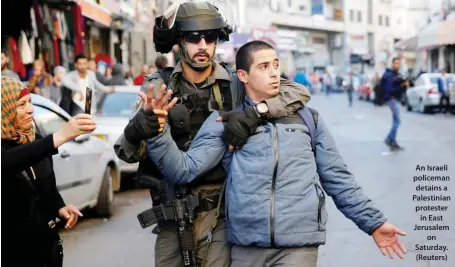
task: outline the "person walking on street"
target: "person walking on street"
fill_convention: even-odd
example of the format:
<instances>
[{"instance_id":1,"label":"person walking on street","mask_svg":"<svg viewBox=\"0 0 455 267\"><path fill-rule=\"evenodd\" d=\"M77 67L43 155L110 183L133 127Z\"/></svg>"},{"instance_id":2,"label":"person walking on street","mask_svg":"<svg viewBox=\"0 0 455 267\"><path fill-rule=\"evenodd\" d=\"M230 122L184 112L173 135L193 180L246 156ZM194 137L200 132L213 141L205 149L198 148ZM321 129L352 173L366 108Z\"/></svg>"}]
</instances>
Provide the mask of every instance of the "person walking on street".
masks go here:
<instances>
[{"instance_id":1,"label":"person walking on street","mask_svg":"<svg viewBox=\"0 0 455 267\"><path fill-rule=\"evenodd\" d=\"M107 83L108 81L103 73L98 70L97 67L96 61L94 59L90 59L88 62L88 70L90 70L96 74L96 78L100 83L104 85L108 85ZM99 65L107 64L101 61L100 60ZM99 69L103 69L102 67Z\"/></svg>"},{"instance_id":2,"label":"person walking on street","mask_svg":"<svg viewBox=\"0 0 455 267\"><path fill-rule=\"evenodd\" d=\"M449 79L452 79L448 77L447 78L446 71L444 68L441 71L441 77L439 77L438 82L438 89L440 96L440 101L439 105L440 107L440 111L442 111L445 113L449 111L450 111L450 98L449 83Z\"/></svg>"},{"instance_id":3,"label":"person walking on street","mask_svg":"<svg viewBox=\"0 0 455 267\"><path fill-rule=\"evenodd\" d=\"M28 88L30 88L30 92L35 94L42 95L42 94L41 90L45 87L52 85L53 81L53 79L52 75L46 72L43 61L39 59L38 59L34 61L33 66L33 75L29 78Z\"/></svg>"},{"instance_id":4,"label":"person walking on street","mask_svg":"<svg viewBox=\"0 0 455 267\"><path fill-rule=\"evenodd\" d=\"M181 53L181 59L175 68L167 68L163 71L146 76L133 113L133 117L114 146L117 156L128 163L140 162L137 178L152 181L151 193L153 204L152 212L157 219L158 228L153 231L158 234L155 249L155 267L184 267L181 246L186 245L178 242L179 234L176 221L165 218L154 211L164 205L177 205L178 199L174 196L183 190L191 197L199 199L199 204L196 209L188 208L192 216L191 245L189 249L194 253L198 265L209 267L229 267L231 248L227 241L225 221L223 211L222 185L226 179L225 173L221 166L214 167L196 181L178 187L164 180L155 163L147 158L146 149L146 139L155 136L160 132L157 128L158 116L153 109L149 108L152 103L148 99L156 96L155 100L166 104L167 111L178 98L179 103L169 112L169 121L173 138L182 150L187 150L204 120L215 110L229 111L243 102L243 88L234 73L225 68L214 60L216 43L220 40L227 41L232 30L224 17L216 6L208 2L193 1L173 6L165 12L166 17L161 16L156 19L153 40L158 53L167 53L177 44ZM308 98L303 87L289 81L289 85L280 87L280 94L262 103L267 106L271 117L280 117L298 108ZM261 120L251 116L251 107L234 113L226 120L231 130L226 132L226 139L231 148L240 147L253 132L252 128ZM171 92L165 92L167 85L177 99L167 105ZM263 65L265 69L271 67Z\"/></svg>"},{"instance_id":5,"label":"person walking on street","mask_svg":"<svg viewBox=\"0 0 455 267\"><path fill-rule=\"evenodd\" d=\"M3 76L7 76L16 79L20 81L21 80L18 74L13 71L7 68L10 61L9 57L5 49L2 49L1 52L1 75Z\"/></svg>"},{"instance_id":6,"label":"person walking on street","mask_svg":"<svg viewBox=\"0 0 455 267\"><path fill-rule=\"evenodd\" d=\"M42 88L41 91L41 95L46 98L50 100L58 105L60 105L62 98L62 83L63 79L66 74L66 70L64 67L60 66L56 66L54 69L54 76L53 83L50 85Z\"/></svg>"},{"instance_id":7,"label":"person walking on street","mask_svg":"<svg viewBox=\"0 0 455 267\"><path fill-rule=\"evenodd\" d=\"M351 70L348 74L348 78L346 82L347 82L345 89L346 87L347 96L348 94L349 107L352 107L353 101L354 84L353 77L354 75L352 71Z\"/></svg>"},{"instance_id":8,"label":"person walking on street","mask_svg":"<svg viewBox=\"0 0 455 267\"><path fill-rule=\"evenodd\" d=\"M9 232L3 237L2 256L2 266L55 267L62 267L63 251L62 242L55 227L56 217L67 221L65 228L70 229L76 224L78 217L82 215L79 210L72 205L65 204L57 188L52 162L52 156L58 153L58 147L82 134L90 134L95 130L96 126L90 115L81 114L73 118L58 131L48 136L42 136L36 131L32 117L34 109L29 91L21 82L9 77L2 76L1 81L2 119L2 159L1 163L2 183L9 203L2 206L2 227Z\"/></svg>"},{"instance_id":9,"label":"person walking on street","mask_svg":"<svg viewBox=\"0 0 455 267\"><path fill-rule=\"evenodd\" d=\"M75 57L74 63L75 63L76 70L70 72L64 77L63 81L63 85L67 88L71 90L73 94L73 100L82 112L85 107L85 98L86 88L88 87L93 90L92 101L91 114L96 113L97 100L99 100L101 93L112 93L115 89L112 87L107 87L102 84L98 81L94 72L88 70L88 60L86 56L82 54L80 54Z\"/></svg>"},{"instance_id":10,"label":"person walking on street","mask_svg":"<svg viewBox=\"0 0 455 267\"><path fill-rule=\"evenodd\" d=\"M393 122L390 131L385 140L385 144L393 151L400 150L404 149L398 144L396 139L398 128L401 122L400 117L400 100L406 86L408 86L408 82L403 79L400 75L399 72L401 65L401 58L393 58L392 63L392 69L387 68L381 80L381 87L384 91L385 95L385 100L391 110Z\"/></svg>"},{"instance_id":11,"label":"person walking on street","mask_svg":"<svg viewBox=\"0 0 455 267\"><path fill-rule=\"evenodd\" d=\"M125 73L123 65L119 63L118 63L113 66L112 74L112 78L108 81L106 85L111 86L117 86L126 85Z\"/></svg>"},{"instance_id":12,"label":"person walking on street","mask_svg":"<svg viewBox=\"0 0 455 267\"><path fill-rule=\"evenodd\" d=\"M339 210L363 231L372 236L381 253L393 258L395 253L402 259L407 250L396 235L407 235L395 226L387 221L383 213L375 207L356 182L354 176L347 168L323 119L315 110L305 107L297 112L278 119L264 120L262 101L278 94L279 82L279 59L273 47L263 41L252 41L241 47L236 56L237 74L245 86L246 94L244 106L253 107L251 115L261 119L262 121L244 146L234 152L229 152L223 139L225 127L222 122L230 113L225 114L214 111L204 123L187 152L181 152L171 137L170 128L166 125L162 134L148 140L147 153L170 182L180 184L191 182L222 162L228 176L226 186L226 211L228 238L233 247L231 253L231 267L294 266L317 267L318 247L326 243L326 228L327 216L325 191L334 201ZM152 109L162 109L158 101L152 101Z\"/></svg>"},{"instance_id":13,"label":"person walking on street","mask_svg":"<svg viewBox=\"0 0 455 267\"><path fill-rule=\"evenodd\" d=\"M326 90L326 96L329 96L331 92L333 83L333 81L330 73L326 70L323 75L322 80L323 85L325 90Z\"/></svg>"},{"instance_id":14,"label":"person walking on street","mask_svg":"<svg viewBox=\"0 0 455 267\"><path fill-rule=\"evenodd\" d=\"M133 84L136 85L141 85L143 84L145 80L145 76L149 74L148 72L148 68L149 68L147 64L145 64L144 66L143 64L142 70L133 80Z\"/></svg>"}]
</instances>

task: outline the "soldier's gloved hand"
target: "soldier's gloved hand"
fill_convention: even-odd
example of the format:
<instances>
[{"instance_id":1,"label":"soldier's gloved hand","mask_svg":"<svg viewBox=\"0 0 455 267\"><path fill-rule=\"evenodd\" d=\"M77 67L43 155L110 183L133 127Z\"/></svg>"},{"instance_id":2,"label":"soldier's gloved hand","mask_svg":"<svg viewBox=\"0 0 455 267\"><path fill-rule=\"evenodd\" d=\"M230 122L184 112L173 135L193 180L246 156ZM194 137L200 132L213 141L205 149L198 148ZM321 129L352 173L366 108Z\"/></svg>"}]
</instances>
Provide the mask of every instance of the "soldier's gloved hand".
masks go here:
<instances>
[{"instance_id":1,"label":"soldier's gloved hand","mask_svg":"<svg viewBox=\"0 0 455 267\"><path fill-rule=\"evenodd\" d=\"M125 138L132 144L139 145L141 141L142 141L155 136L159 134L160 130L160 124L157 116L151 108L146 110L142 110L138 111L125 128L124 133Z\"/></svg>"},{"instance_id":2,"label":"soldier's gloved hand","mask_svg":"<svg viewBox=\"0 0 455 267\"><path fill-rule=\"evenodd\" d=\"M243 109L244 110L226 112L220 115L220 117L216 120L224 122L224 138L225 142L229 147L229 151L233 151L235 149L239 149L246 143L248 139L256 130L259 124L262 123L262 119L258 115L256 111L253 106L250 106Z\"/></svg>"}]
</instances>

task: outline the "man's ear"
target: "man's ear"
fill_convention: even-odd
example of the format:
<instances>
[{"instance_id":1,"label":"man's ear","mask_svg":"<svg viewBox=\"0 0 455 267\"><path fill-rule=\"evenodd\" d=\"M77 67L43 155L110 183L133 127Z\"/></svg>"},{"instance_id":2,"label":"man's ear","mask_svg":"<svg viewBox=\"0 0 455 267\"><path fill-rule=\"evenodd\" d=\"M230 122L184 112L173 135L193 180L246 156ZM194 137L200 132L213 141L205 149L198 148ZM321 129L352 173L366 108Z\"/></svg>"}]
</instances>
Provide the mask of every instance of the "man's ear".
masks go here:
<instances>
[{"instance_id":1,"label":"man's ear","mask_svg":"<svg viewBox=\"0 0 455 267\"><path fill-rule=\"evenodd\" d=\"M244 70L241 69L237 70L237 76L239 77L240 81L242 81L244 83L248 83L248 73Z\"/></svg>"}]
</instances>

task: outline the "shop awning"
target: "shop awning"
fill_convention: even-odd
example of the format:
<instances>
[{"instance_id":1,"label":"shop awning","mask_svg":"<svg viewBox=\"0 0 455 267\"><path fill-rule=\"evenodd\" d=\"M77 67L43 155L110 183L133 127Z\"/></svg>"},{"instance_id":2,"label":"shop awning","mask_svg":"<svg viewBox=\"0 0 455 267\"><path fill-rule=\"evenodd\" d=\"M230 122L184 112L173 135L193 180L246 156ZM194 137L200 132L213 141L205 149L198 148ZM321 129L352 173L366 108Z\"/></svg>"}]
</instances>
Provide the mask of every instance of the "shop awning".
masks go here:
<instances>
[{"instance_id":1,"label":"shop awning","mask_svg":"<svg viewBox=\"0 0 455 267\"><path fill-rule=\"evenodd\" d=\"M430 24L419 33L418 40L418 49L444 45L455 44L455 36L454 32L455 26L455 19L447 19L439 23Z\"/></svg>"},{"instance_id":2,"label":"shop awning","mask_svg":"<svg viewBox=\"0 0 455 267\"><path fill-rule=\"evenodd\" d=\"M110 27L112 19L111 16L111 12L107 9L103 7L95 2L88 0L82 0L78 3L81 7L81 9L82 15L95 21L107 27Z\"/></svg>"},{"instance_id":3,"label":"shop awning","mask_svg":"<svg viewBox=\"0 0 455 267\"><path fill-rule=\"evenodd\" d=\"M399 41L395 44L395 48L399 50L414 51L417 49L418 44L418 40L419 40L418 36L414 36L409 38L403 39Z\"/></svg>"}]
</instances>

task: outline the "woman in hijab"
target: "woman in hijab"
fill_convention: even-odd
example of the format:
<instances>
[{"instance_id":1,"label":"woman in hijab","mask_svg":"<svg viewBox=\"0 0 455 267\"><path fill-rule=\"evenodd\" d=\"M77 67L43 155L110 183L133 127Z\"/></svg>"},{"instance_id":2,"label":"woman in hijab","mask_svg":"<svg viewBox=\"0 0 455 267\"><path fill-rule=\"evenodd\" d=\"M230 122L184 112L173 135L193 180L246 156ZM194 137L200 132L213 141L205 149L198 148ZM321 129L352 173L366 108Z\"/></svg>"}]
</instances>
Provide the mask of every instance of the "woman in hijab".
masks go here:
<instances>
[{"instance_id":1,"label":"woman in hijab","mask_svg":"<svg viewBox=\"0 0 455 267\"><path fill-rule=\"evenodd\" d=\"M54 227L57 219L67 220L65 228L71 228L77 223L78 216L83 216L78 209L71 205L66 205L57 189L53 167L52 156L58 153L58 147L82 134L87 134L93 132L96 126L90 115L80 114L74 117L57 132L44 138L36 134L32 115L34 110L29 91L20 81L7 77L1 76L1 112L2 132L1 139L2 155L1 166L3 194L6 201L2 207L2 227L4 234L2 249L2 266L10 266L51 267L62 266L63 256L62 243L57 231Z\"/></svg>"}]
</instances>

